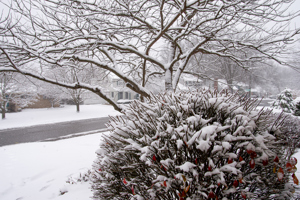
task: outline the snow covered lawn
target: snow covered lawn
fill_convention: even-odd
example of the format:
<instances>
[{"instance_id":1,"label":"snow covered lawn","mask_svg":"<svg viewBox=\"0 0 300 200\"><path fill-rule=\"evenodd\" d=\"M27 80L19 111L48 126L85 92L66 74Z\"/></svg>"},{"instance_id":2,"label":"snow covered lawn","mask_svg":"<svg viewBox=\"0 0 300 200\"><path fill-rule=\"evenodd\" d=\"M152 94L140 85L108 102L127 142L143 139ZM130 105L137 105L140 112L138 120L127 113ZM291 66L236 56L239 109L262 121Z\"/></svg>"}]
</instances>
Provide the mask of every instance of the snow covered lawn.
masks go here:
<instances>
[{"instance_id":1,"label":"snow covered lawn","mask_svg":"<svg viewBox=\"0 0 300 200\"><path fill-rule=\"evenodd\" d=\"M48 199L67 200L88 200L92 195L89 182L70 184L66 183L69 177L75 179L86 172L91 168L92 164L96 157L95 152L98 146L102 133L101 133L52 142L43 142L29 143L0 147L0 158L1 162L0 167L1 174L0 183L0 200L44 200ZM66 192L64 195L60 195L61 193Z\"/></svg>"},{"instance_id":2,"label":"snow covered lawn","mask_svg":"<svg viewBox=\"0 0 300 200\"><path fill-rule=\"evenodd\" d=\"M116 115L121 114L114 110L112 106L106 105L97 104L95 105L81 105L80 108L81 109L79 113L76 112L76 107L73 105L66 105L63 107L56 108L34 109L25 109L20 112L14 113L6 113L6 119L0 121L0 129L3 129L21 127L30 126L42 124L48 124L53 123L70 121L86 119L105 117L109 115Z\"/></svg>"}]
</instances>

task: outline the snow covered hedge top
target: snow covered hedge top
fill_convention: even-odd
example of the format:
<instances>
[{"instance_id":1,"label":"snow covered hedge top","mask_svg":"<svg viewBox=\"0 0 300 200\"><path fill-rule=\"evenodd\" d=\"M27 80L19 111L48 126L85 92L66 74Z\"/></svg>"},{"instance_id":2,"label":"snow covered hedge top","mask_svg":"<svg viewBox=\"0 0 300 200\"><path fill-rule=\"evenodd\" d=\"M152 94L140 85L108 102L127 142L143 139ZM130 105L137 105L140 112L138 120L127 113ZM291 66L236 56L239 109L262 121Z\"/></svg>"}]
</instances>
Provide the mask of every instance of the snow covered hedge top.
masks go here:
<instances>
[{"instance_id":1,"label":"snow covered hedge top","mask_svg":"<svg viewBox=\"0 0 300 200\"><path fill-rule=\"evenodd\" d=\"M105 136L97 152L98 156L94 166L95 170L93 181L94 198L105 199L202 199L219 197L219 199L260 198L265 199L277 197L290 198L293 188L287 183L288 179L284 174L290 173L285 169L286 160L276 135L280 134L277 126L271 124L268 118L270 111L255 111L256 102L250 99L243 101L239 96L202 90L202 91L173 94L161 94L157 96L153 96L144 103L136 101L124 112L125 116L113 118L108 126L111 130L110 134Z\"/></svg>"}]
</instances>

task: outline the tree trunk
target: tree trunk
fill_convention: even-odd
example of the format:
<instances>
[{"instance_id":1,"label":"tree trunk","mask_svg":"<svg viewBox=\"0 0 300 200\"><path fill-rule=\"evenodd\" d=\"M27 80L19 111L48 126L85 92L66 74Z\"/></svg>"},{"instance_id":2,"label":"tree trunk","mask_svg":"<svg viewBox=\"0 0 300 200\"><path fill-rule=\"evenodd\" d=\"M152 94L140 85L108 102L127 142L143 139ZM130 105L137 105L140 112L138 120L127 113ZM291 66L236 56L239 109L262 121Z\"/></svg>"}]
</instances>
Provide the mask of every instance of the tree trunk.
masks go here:
<instances>
[{"instance_id":1,"label":"tree trunk","mask_svg":"<svg viewBox=\"0 0 300 200\"><path fill-rule=\"evenodd\" d=\"M80 111L80 106L79 102L76 102L76 110L78 114Z\"/></svg>"},{"instance_id":2,"label":"tree trunk","mask_svg":"<svg viewBox=\"0 0 300 200\"><path fill-rule=\"evenodd\" d=\"M173 84L172 86L173 80L173 66L170 66L166 69L165 74L165 91L174 91ZM174 43L172 42L171 42L170 47L170 51L169 58L168 58L170 65L171 63L175 57L176 51L176 47Z\"/></svg>"},{"instance_id":3,"label":"tree trunk","mask_svg":"<svg viewBox=\"0 0 300 200\"><path fill-rule=\"evenodd\" d=\"M233 92L233 81L234 80L231 79L227 80L227 83L229 87L230 92L233 94L234 90Z\"/></svg>"},{"instance_id":4,"label":"tree trunk","mask_svg":"<svg viewBox=\"0 0 300 200\"><path fill-rule=\"evenodd\" d=\"M2 119L5 119L6 117L6 101L3 101L1 107L2 108L1 111L2 115Z\"/></svg>"},{"instance_id":5,"label":"tree trunk","mask_svg":"<svg viewBox=\"0 0 300 200\"><path fill-rule=\"evenodd\" d=\"M167 69L165 73L165 90L168 91L173 91L172 80L172 74L173 76L172 71L171 69Z\"/></svg>"},{"instance_id":6,"label":"tree trunk","mask_svg":"<svg viewBox=\"0 0 300 200\"><path fill-rule=\"evenodd\" d=\"M2 119L5 119L6 115L6 113L5 109L6 108L2 109Z\"/></svg>"}]
</instances>

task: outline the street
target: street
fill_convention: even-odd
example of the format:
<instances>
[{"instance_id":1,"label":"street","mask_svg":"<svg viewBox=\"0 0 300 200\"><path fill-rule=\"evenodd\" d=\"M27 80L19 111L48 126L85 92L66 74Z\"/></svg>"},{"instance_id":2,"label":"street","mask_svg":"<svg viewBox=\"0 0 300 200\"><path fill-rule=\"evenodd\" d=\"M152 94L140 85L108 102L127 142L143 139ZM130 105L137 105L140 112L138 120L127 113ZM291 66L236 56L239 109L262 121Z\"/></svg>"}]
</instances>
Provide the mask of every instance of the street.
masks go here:
<instances>
[{"instance_id":1,"label":"street","mask_svg":"<svg viewBox=\"0 0 300 200\"><path fill-rule=\"evenodd\" d=\"M38 125L36 126L20 128L0 130L0 147L2 146L15 144L22 143L33 142L47 140L54 140L52 139L72 134L93 131L106 128L105 124L107 123L109 119L107 116L103 118L99 118L83 120L78 121L64 122L53 124Z\"/></svg>"},{"instance_id":2,"label":"street","mask_svg":"<svg viewBox=\"0 0 300 200\"><path fill-rule=\"evenodd\" d=\"M269 106L272 104L269 104L275 100L276 99L262 99L261 103L258 105L263 106ZM260 100L260 99L259 98L259 100Z\"/></svg>"}]
</instances>

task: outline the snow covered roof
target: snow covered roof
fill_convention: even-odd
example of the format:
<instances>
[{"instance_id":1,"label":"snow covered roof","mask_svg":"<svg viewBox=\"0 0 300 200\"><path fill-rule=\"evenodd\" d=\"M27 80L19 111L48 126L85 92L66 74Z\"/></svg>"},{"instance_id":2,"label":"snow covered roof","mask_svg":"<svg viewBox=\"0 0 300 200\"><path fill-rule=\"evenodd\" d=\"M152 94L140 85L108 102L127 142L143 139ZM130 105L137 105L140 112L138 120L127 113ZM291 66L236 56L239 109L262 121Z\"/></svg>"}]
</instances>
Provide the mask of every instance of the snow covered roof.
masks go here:
<instances>
[{"instance_id":1,"label":"snow covered roof","mask_svg":"<svg viewBox=\"0 0 300 200\"><path fill-rule=\"evenodd\" d=\"M190 89L184 85L180 83L178 83L177 88L179 90L185 90L186 91Z\"/></svg>"},{"instance_id":2,"label":"snow covered roof","mask_svg":"<svg viewBox=\"0 0 300 200\"><path fill-rule=\"evenodd\" d=\"M186 74L184 75L182 75L182 79L185 81L193 81L202 82L202 80L195 76Z\"/></svg>"}]
</instances>

